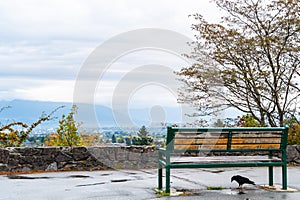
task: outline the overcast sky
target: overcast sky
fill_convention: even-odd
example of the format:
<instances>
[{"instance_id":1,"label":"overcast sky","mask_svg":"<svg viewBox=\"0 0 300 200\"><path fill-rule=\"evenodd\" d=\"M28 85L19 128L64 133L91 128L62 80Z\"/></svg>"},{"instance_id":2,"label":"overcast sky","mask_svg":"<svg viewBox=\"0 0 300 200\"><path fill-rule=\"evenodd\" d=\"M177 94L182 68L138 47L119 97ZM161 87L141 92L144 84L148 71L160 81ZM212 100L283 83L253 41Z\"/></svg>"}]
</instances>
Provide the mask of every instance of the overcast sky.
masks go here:
<instances>
[{"instance_id":1,"label":"overcast sky","mask_svg":"<svg viewBox=\"0 0 300 200\"><path fill-rule=\"evenodd\" d=\"M145 28L156 28L174 31L193 39L193 33L190 29L193 19L187 16L199 12L211 21L217 19L219 15L219 10L207 0L190 0L186 1L162 0L99 0L18 0L0 1L0 100L25 99L47 101L56 101L73 102L73 91L77 76L83 64L90 54L100 45L113 37L128 31ZM115 88L126 75L139 66L152 64L169 66L176 70L187 64L183 59L165 52L158 52L151 50L146 50L128 54L112 63L104 76L102 76L94 95L96 103L110 106ZM176 103L176 97L158 84L150 85L140 86L135 91L131 91L129 103L135 105L159 104L163 102L169 105ZM160 99L148 97L149 93L158 95Z\"/></svg>"}]
</instances>

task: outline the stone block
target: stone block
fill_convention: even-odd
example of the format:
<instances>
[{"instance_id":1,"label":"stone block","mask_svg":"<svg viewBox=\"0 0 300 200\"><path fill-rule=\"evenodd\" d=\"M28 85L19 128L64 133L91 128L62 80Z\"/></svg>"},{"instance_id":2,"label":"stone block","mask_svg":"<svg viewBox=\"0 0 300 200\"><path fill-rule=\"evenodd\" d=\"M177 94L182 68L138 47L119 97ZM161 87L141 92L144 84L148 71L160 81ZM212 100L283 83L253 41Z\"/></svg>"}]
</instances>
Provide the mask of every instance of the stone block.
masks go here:
<instances>
[{"instance_id":1,"label":"stone block","mask_svg":"<svg viewBox=\"0 0 300 200\"><path fill-rule=\"evenodd\" d=\"M75 147L71 150L72 156L74 159L74 160L78 161L81 160L85 160L89 158L90 156L90 154L85 147Z\"/></svg>"},{"instance_id":2,"label":"stone block","mask_svg":"<svg viewBox=\"0 0 300 200\"><path fill-rule=\"evenodd\" d=\"M58 152L57 153L54 160L57 162L67 162L73 160L73 158L72 157L68 155L63 152L60 151Z\"/></svg>"},{"instance_id":3,"label":"stone block","mask_svg":"<svg viewBox=\"0 0 300 200\"><path fill-rule=\"evenodd\" d=\"M18 148L19 153L23 156L28 156L41 155L41 151L42 152L40 149L36 148Z\"/></svg>"},{"instance_id":4,"label":"stone block","mask_svg":"<svg viewBox=\"0 0 300 200\"><path fill-rule=\"evenodd\" d=\"M110 147L106 148L105 147L101 153L102 154L101 157L105 158L103 159L108 159L112 161L115 160L116 160L116 152L114 148Z\"/></svg>"},{"instance_id":5,"label":"stone block","mask_svg":"<svg viewBox=\"0 0 300 200\"><path fill-rule=\"evenodd\" d=\"M9 152L7 149L0 148L0 163L7 163L8 162Z\"/></svg>"},{"instance_id":6,"label":"stone block","mask_svg":"<svg viewBox=\"0 0 300 200\"><path fill-rule=\"evenodd\" d=\"M143 153L137 152L139 153L136 152L128 151L128 156L127 156L129 161L137 161L141 160L142 154Z\"/></svg>"},{"instance_id":7,"label":"stone block","mask_svg":"<svg viewBox=\"0 0 300 200\"><path fill-rule=\"evenodd\" d=\"M49 164L45 170L48 171L54 170L58 170L58 167L56 162L51 163L50 166Z\"/></svg>"},{"instance_id":8,"label":"stone block","mask_svg":"<svg viewBox=\"0 0 300 200\"><path fill-rule=\"evenodd\" d=\"M57 147L45 147L43 148L37 148L41 150L41 155L55 155L56 153L57 152L61 150Z\"/></svg>"},{"instance_id":9,"label":"stone block","mask_svg":"<svg viewBox=\"0 0 300 200\"><path fill-rule=\"evenodd\" d=\"M122 149L116 149L115 155L115 159L120 161L124 161L127 160L127 154L126 150Z\"/></svg>"},{"instance_id":10,"label":"stone block","mask_svg":"<svg viewBox=\"0 0 300 200\"><path fill-rule=\"evenodd\" d=\"M45 161L43 156L33 156L33 163L32 161L33 170L45 170L48 165Z\"/></svg>"},{"instance_id":11,"label":"stone block","mask_svg":"<svg viewBox=\"0 0 300 200\"><path fill-rule=\"evenodd\" d=\"M9 171L9 168L7 164L0 163L0 171Z\"/></svg>"}]
</instances>

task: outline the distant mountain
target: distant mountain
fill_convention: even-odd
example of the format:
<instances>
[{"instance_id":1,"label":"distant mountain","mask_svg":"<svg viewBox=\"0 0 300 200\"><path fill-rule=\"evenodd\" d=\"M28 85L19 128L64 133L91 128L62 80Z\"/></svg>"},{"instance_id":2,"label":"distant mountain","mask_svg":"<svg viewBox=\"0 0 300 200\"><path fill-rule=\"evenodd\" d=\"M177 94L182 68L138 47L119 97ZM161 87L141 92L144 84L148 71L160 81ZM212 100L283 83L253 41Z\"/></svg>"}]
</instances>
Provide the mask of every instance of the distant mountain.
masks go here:
<instances>
[{"instance_id":1,"label":"distant mountain","mask_svg":"<svg viewBox=\"0 0 300 200\"><path fill-rule=\"evenodd\" d=\"M101 105L89 105L81 104L79 106L78 115L76 115L76 120L81 122L83 122L83 127L95 128L100 127L133 126L139 126L143 125L150 126L159 126L161 122L177 123L182 121L182 116L180 108L168 107L164 108L156 107L149 109L150 108L134 109L126 109L112 110L111 108ZM72 103L60 102L30 101L32 100L15 100L11 101L0 101L0 108L10 106L10 108L3 110L0 114L0 122L5 123L13 121L21 121L28 124L35 122L43 113L49 114L55 109L61 106L66 106L53 114L53 116L58 118L51 121L45 122L40 125L39 128L56 128L59 120L63 114L67 115L70 111Z\"/></svg>"},{"instance_id":2,"label":"distant mountain","mask_svg":"<svg viewBox=\"0 0 300 200\"><path fill-rule=\"evenodd\" d=\"M64 106L64 107L57 110L53 115L56 119L47 122L43 122L38 128L53 128L57 127L59 120L63 114L67 115L69 113L73 103L59 102L33 101L27 100L14 100L12 101L0 101L0 108L9 106L11 108L4 109L0 114L0 122L4 123L14 121L20 121L25 123L30 124L38 120L38 119L43 113L50 114L54 110L59 107ZM102 116L98 116L102 119L102 122L105 122L105 126L113 126L114 124L110 108L103 106L97 105L95 110ZM81 120L76 120L79 121Z\"/></svg>"}]
</instances>

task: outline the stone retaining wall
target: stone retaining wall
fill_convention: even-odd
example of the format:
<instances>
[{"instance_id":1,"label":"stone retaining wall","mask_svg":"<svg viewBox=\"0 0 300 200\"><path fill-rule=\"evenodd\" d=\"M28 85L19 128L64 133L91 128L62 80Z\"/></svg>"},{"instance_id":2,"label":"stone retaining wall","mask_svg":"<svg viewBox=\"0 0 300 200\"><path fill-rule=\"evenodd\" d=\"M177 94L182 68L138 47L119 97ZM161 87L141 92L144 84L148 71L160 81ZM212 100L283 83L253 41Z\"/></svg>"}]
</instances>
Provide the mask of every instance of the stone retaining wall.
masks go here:
<instances>
[{"instance_id":1,"label":"stone retaining wall","mask_svg":"<svg viewBox=\"0 0 300 200\"><path fill-rule=\"evenodd\" d=\"M0 149L0 171L21 172L41 170L49 171L54 170L62 171L69 170L86 170L90 171L94 170L111 169L119 169L123 168L125 169L150 168L157 167L157 153L153 147L122 147L117 147L57 147L33 148L24 147Z\"/></svg>"},{"instance_id":2,"label":"stone retaining wall","mask_svg":"<svg viewBox=\"0 0 300 200\"><path fill-rule=\"evenodd\" d=\"M287 162L290 164L299 165L300 167L300 146L294 145L290 145L292 146L288 146L287 151Z\"/></svg>"},{"instance_id":3,"label":"stone retaining wall","mask_svg":"<svg viewBox=\"0 0 300 200\"><path fill-rule=\"evenodd\" d=\"M152 147L145 147L131 146L125 147L115 146L113 147L76 147L72 148L68 147L56 147L34 148L21 147L19 148L10 148L0 149L0 171L5 172L25 172L34 170L51 171L80 170L85 170L89 171L107 169L132 169L153 168L157 168L157 151ZM292 164L300 165L300 146L288 146L288 155L287 161Z\"/></svg>"}]
</instances>

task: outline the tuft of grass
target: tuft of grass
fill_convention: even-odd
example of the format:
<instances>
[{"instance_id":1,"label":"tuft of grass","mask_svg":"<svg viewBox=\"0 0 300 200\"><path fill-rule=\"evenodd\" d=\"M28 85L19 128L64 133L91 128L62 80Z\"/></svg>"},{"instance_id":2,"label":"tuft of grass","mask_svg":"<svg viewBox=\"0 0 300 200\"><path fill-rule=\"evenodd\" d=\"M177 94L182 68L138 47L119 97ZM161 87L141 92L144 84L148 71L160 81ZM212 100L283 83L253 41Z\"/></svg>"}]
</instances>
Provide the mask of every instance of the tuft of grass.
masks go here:
<instances>
[{"instance_id":1,"label":"tuft of grass","mask_svg":"<svg viewBox=\"0 0 300 200\"><path fill-rule=\"evenodd\" d=\"M221 186L209 186L208 185L207 190L221 190L226 189Z\"/></svg>"},{"instance_id":2,"label":"tuft of grass","mask_svg":"<svg viewBox=\"0 0 300 200\"><path fill-rule=\"evenodd\" d=\"M166 196L170 196L170 193L168 193L164 190L162 190L162 191L157 189L155 190L157 194L158 194L160 195L156 198L160 198Z\"/></svg>"},{"instance_id":3,"label":"tuft of grass","mask_svg":"<svg viewBox=\"0 0 300 200\"><path fill-rule=\"evenodd\" d=\"M165 192L167 191L162 191L161 194L161 196L170 196L170 193Z\"/></svg>"}]
</instances>

